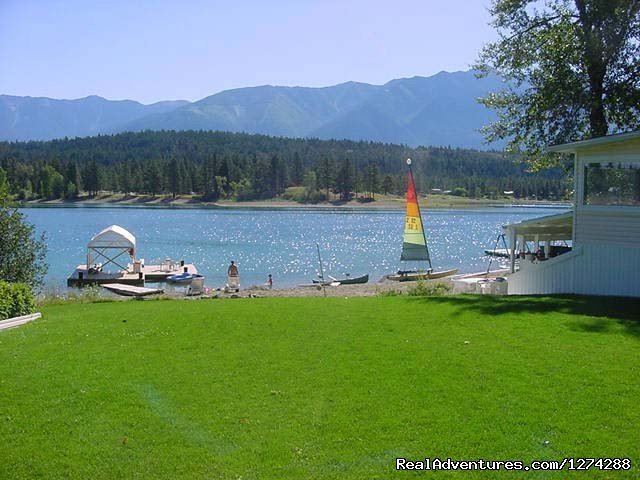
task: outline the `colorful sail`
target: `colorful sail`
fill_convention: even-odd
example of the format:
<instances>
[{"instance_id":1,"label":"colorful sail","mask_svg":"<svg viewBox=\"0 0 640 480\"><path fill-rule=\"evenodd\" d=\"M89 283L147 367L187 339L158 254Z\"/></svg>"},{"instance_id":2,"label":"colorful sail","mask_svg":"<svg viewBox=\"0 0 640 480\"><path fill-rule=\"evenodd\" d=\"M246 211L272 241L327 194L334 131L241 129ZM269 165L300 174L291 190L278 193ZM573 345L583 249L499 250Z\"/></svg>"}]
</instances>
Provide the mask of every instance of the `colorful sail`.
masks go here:
<instances>
[{"instance_id":1,"label":"colorful sail","mask_svg":"<svg viewBox=\"0 0 640 480\"><path fill-rule=\"evenodd\" d=\"M407 192L406 219L401 257L401 261L430 261L429 255L417 198L414 181L411 169L409 167ZM410 161L406 162L410 165Z\"/></svg>"}]
</instances>

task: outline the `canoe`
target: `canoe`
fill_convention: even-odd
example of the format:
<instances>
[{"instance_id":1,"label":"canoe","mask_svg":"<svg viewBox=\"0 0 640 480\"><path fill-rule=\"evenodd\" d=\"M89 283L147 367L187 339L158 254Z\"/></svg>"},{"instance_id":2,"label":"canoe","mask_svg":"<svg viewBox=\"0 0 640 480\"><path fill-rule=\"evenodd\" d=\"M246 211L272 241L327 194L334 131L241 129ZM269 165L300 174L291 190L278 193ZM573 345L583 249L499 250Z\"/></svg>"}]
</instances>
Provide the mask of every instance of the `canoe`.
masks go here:
<instances>
[{"instance_id":1,"label":"canoe","mask_svg":"<svg viewBox=\"0 0 640 480\"><path fill-rule=\"evenodd\" d=\"M335 281L337 281L341 284L343 285L348 284L362 284L367 283L369 279L369 276L370 275L366 274L358 277L348 277L344 279L339 279Z\"/></svg>"},{"instance_id":2,"label":"canoe","mask_svg":"<svg viewBox=\"0 0 640 480\"><path fill-rule=\"evenodd\" d=\"M185 272L167 277L166 281L170 283L184 283L182 284L191 283L192 279L198 278L202 278L203 275Z\"/></svg>"},{"instance_id":3,"label":"canoe","mask_svg":"<svg viewBox=\"0 0 640 480\"><path fill-rule=\"evenodd\" d=\"M335 285L336 284L344 285L353 284L362 284L367 283L370 275L366 274L358 277L347 277L343 279L335 279L331 276L332 280L323 282L320 280L313 279L312 282L315 284Z\"/></svg>"},{"instance_id":4,"label":"canoe","mask_svg":"<svg viewBox=\"0 0 640 480\"><path fill-rule=\"evenodd\" d=\"M389 275L386 278L393 281L413 281L429 279L435 279L447 277L456 274L458 271L458 269L449 269L451 270L435 271L401 271L395 274Z\"/></svg>"}]
</instances>

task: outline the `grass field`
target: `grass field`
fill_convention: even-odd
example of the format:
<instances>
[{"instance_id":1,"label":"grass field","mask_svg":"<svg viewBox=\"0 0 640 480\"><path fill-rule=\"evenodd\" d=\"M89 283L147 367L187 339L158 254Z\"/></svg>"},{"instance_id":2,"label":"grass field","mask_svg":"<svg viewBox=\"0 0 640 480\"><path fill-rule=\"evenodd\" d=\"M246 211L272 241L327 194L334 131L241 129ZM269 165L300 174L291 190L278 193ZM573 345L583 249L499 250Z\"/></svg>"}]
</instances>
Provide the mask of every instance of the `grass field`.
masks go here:
<instances>
[{"instance_id":1,"label":"grass field","mask_svg":"<svg viewBox=\"0 0 640 480\"><path fill-rule=\"evenodd\" d=\"M0 331L0 478L87 479L144 478L193 479L492 478L640 478L640 301L575 298L495 298L469 297L328 298L125 302L50 306L43 309L43 319L13 330ZM394 472L395 457L503 460L560 460L565 457L631 457L632 471L526 472Z\"/></svg>"}]
</instances>

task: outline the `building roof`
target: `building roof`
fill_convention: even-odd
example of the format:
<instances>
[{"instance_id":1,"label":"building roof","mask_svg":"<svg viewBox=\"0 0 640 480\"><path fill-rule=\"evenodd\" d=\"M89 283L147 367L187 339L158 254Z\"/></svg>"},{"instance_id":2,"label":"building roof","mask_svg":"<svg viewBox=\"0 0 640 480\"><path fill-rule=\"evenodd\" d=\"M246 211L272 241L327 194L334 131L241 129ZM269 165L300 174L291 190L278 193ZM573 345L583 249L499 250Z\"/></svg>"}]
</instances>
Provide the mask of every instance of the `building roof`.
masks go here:
<instances>
[{"instance_id":1,"label":"building roof","mask_svg":"<svg viewBox=\"0 0 640 480\"><path fill-rule=\"evenodd\" d=\"M640 130L625 133L610 135L564 144L550 146L546 148L546 151L552 153L571 153L588 148L631 140L640 139Z\"/></svg>"},{"instance_id":2,"label":"building roof","mask_svg":"<svg viewBox=\"0 0 640 480\"><path fill-rule=\"evenodd\" d=\"M112 248L135 249L136 243L135 237L127 230L117 225L111 225L92 237L88 244L88 248Z\"/></svg>"},{"instance_id":3,"label":"building roof","mask_svg":"<svg viewBox=\"0 0 640 480\"><path fill-rule=\"evenodd\" d=\"M524 236L527 239L533 239L536 235L541 239L568 240L572 238L573 220L573 211L569 212L541 217L503 226L504 231L512 235Z\"/></svg>"}]
</instances>

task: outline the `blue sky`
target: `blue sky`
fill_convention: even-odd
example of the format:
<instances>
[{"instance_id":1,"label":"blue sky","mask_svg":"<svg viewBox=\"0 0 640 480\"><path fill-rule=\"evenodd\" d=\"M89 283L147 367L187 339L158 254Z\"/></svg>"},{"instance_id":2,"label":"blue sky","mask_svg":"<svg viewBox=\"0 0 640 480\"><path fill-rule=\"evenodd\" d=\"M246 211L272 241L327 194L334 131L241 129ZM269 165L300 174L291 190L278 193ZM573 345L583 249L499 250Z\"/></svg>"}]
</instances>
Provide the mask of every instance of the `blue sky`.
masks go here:
<instances>
[{"instance_id":1,"label":"blue sky","mask_svg":"<svg viewBox=\"0 0 640 480\"><path fill-rule=\"evenodd\" d=\"M380 84L392 79L417 75L427 76L442 71L467 70L483 44L497 37L489 25L488 0L458 0L334 1L275 0L257 1L182 1L0 0L0 93L58 98L77 98L93 94L112 99L128 98L147 103L167 99L196 100L226 89L267 84L278 85L327 86L351 80Z\"/></svg>"}]
</instances>

